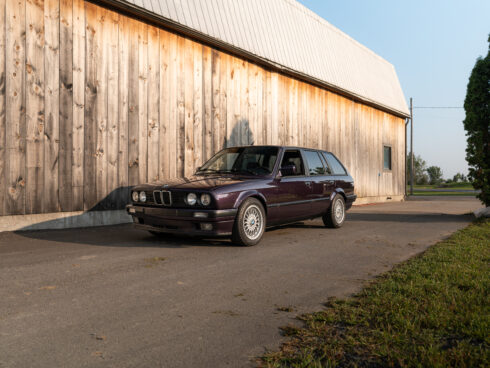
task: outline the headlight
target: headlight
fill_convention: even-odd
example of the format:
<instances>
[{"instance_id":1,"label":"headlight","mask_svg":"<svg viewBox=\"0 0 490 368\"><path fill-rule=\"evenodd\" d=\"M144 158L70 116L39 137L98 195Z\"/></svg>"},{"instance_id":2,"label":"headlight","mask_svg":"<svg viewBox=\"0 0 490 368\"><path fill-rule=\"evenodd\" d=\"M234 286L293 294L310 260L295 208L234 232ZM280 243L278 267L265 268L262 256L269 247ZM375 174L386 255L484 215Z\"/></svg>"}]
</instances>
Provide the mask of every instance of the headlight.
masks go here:
<instances>
[{"instance_id":1,"label":"headlight","mask_svg":"<svg viewBox=\"0 0 490 368\"><path fill-rule=\"evenodd\" d=\"M211 202L211 196L208 194L202 194L200 198L201 204L204 206L208 206Z\"/></svg>"},{"instance_id":2,"label":"headlight","mask_svg":"<svg viewBox=\"0 0 490 368\"><path fill-rule=\"evenodd\" d=\"M189 193L187 196L187 203L190 205L195 205L197 201L197 195L194 193Z\"/></svg>"},{"instance_id":3,"label":"headlight","mask_svg":"<svg viewBox=\"0 0 490 368\"><path fill-rule=\"evenodd\" d=\"M143 191L142 190L139 194L139 200L142 202L146 202L146 193Z\"/></svg>"},{"instance_id":4,"label":"headlight","mask_svg":"<svg viewBox=\"0 0 490 368\"><path fill-rule=\"evenodd\" d=\"M132 198L133 202L138 202L139 198L139 196L138 192L134 191L132 193Z\"/></svg>"}]
</instances>

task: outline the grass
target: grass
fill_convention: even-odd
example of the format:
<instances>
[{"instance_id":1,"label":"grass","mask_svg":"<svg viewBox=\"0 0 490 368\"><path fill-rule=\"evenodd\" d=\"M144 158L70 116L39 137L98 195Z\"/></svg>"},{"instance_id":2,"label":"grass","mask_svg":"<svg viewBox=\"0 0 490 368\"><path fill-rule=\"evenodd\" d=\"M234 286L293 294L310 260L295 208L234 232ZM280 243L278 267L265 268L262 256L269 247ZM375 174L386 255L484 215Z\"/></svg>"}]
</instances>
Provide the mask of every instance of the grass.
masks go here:
<instances>
[{"instance_id":1,"label":"grass","mask_svg":"<svg viewBox=\"0 0 490 368\"><path fill-rule=\"evenodd\" d=\"M414 196L466 196L475 197L476 195L475 193L467 192L450 192L422 191L414 191L413 197Z\"/></svg>"},{"instance_id":2,"label":"grass","mask_svg":"<svg viewBox=\"0 0 490 368\"><path fill-rule=\"evenodd\" d=\"M414 185L414 189L420 190L421 189L455 189L470 190L474 190L473 186L469 183L443 183L445 184L435 185L429 185L431 184L423 185ZM409 188L409 185L407 185L407 188Z\"/></svg>"},{"instance_id":3,"label":"grass","mask_svg":"<svg viewBox=\"0 0 490 368\"><path fill-rule=\"evenodd\" d=\"M332 300L327 303L325 311L299 316L305 325L301 328L290 326L282 329L289 339L278 352L272 352L261 358L261 364L270 367L484 367L490 366L489 342L490 318L490 220L475 223L428 249L425 253L406 262L374 281L355 296L346 300Z\"/></svg>"}]
</instances>

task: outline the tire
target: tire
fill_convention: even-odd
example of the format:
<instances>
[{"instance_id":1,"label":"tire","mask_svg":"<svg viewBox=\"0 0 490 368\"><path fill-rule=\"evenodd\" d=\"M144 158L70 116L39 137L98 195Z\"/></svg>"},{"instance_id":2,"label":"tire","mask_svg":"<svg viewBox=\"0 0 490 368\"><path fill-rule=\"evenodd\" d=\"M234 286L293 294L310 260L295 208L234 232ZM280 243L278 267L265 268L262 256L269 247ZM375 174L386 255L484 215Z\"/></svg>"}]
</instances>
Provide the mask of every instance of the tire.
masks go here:
<instances>
[{"instance_id":1,"label":"tire","mask_svg":"<svg viewBox=\"0 0 490 368\"><path fill-rule=\"evenodd\" d=\"M329 228L340 228L343 224L345 220L346 208L344 198L340 195L336 195L333 201L326 214L324 214L322 218L325 226Z\"/></svg>"},{"instance_id":2,"label":"tire","mask_svg":"<svg viewBox=\"0 0 490 368\"><path fill-rule=\"evenodd\" d=\"M259 243L265 230L266 224L266 220L265 211L260 201L254 198L247 198L240 206L235 221L232 234L232 242L238 245L245 246L252 246Z\"/></svg>"}]
</instances>

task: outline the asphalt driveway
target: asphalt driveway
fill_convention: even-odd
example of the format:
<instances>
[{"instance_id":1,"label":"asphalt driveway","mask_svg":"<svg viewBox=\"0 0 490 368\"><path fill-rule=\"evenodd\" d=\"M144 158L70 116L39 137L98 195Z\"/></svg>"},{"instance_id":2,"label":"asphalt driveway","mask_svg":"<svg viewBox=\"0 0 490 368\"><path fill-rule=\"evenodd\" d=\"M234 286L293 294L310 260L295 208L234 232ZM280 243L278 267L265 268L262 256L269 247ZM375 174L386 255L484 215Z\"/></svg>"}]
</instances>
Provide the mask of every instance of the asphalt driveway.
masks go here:
<instances>
[{"instance_id":1,"label":"asphalt driveway","mask_svg":"<svg viewBox=\"0 0 490 368\"><path fill-rule=\"evenodd\" d=\"M321 309L322 303L332 296L343 297L356 291L368 280L425 249L430 245L468 224L473 218L466 214L482 206L474 198L432 198L425 197L406 202L355 207L348 214L345 226L337 230L325 229L319 220L274 229L267 232L261 244L250 248L233 247L226 241L207 241L177 238L158 239L125 225L99 228L11 233L0 233L0 367L238 367L253 365L253 358L268 348L276 348L281 340L279 327L292 322L296 314ZM292 307L292 312L281 311L282 307Z\"/></svg>"}]
</instances>

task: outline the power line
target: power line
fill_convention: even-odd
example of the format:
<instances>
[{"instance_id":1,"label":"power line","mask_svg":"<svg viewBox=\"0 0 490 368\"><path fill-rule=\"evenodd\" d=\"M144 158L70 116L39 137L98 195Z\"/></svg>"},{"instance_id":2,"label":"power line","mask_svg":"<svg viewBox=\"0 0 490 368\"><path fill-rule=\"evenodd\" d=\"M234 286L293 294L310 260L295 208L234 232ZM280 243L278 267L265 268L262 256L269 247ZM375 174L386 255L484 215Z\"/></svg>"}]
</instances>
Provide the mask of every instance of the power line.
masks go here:
<instances>
[{"instance_id":1,"label":"power line","mask_svg":"<svg viewBox=\"0 0 490 368\"><path fill-rule=\"evenodd\" d=\"M414 106L413 109L462 109L465 107L457 106Z\"/></svg>"}]
</instances>

